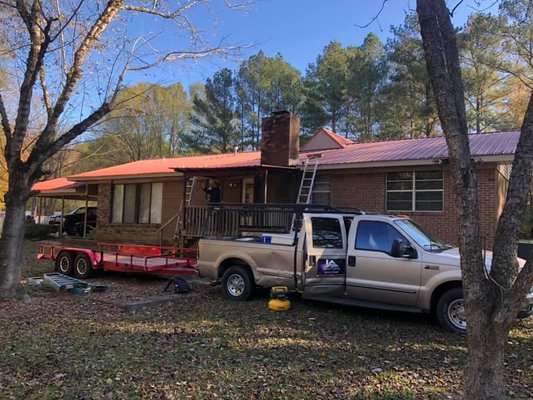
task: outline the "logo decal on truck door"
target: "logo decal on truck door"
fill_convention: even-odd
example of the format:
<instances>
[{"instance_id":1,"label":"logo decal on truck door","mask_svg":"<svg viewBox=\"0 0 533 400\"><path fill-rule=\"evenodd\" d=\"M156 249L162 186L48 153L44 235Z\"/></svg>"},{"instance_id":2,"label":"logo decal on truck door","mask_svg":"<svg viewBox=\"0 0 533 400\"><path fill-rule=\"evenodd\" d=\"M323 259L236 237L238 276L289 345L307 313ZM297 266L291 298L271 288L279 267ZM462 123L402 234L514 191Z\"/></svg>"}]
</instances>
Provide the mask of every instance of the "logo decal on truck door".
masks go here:
<instances>
[{"instance_id":1,"label":"logo decal on truck door","mask_svg":"<svg viewBox=\"0 0 533 400\"><path fill-rule=\"evenodd\" d=\"M340 275L345 274L345 259L333 259L328 258L324 259L318 259L318 266L317 275Z\"/></svg>"}]
</instances>

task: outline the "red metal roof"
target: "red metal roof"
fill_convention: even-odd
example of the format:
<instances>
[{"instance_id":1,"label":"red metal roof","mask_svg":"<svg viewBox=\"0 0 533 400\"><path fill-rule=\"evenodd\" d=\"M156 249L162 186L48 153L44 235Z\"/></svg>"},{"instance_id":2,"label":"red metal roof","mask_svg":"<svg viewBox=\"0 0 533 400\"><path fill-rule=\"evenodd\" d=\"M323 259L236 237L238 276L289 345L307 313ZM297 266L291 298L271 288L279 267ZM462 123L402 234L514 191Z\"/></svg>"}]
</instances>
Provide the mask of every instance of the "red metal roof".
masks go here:
<instances>
[{"instance_id":1,"label":"red metal roof","mask_svg":"<svg viewBox=\"0 0 533 400\"><path fill-rule=\"evenodd\" d=\"M82 181L124 177L125 178L168 175L177 174L174 169L183 170L248 168L261 166L260 161L260 151L251 152L190 156L175 158L147 160L138 161L83 173L71 177L68 179ZM432 160L446 158L448 153L444 137L360 143L353 143L343 148L319 151L313 151L312 154L321 153L320 165L359 164L417 160ZM518 142L519 132L507 132L469 135L472 157L493 156L512 156ZM299 161L304 161L310 153L301 153ZM325 130L333 135L339 137L330 131Z\"/></svg>"},{"instance_id":2,"label":"red metal roof","mask_svg":"<svg viewBox=\"0 0 533 400\"><path fill-rule=\"evenodd\" d=\"M39 182L33 185L32 190L41 192L46 191L60 191L64 190L73 189L85 185L79 182L74 182L63 177Z\"/></svg>"},{"instance_id":3,"label":"red metal roof","mask_svg":"<svg viewBox=\"0 0 533 400\"><path fill-rule=\"evenodd\" d=\"M87 172L73 176L68 179L74 180L86 180L117 177L132 177L138 175L166 175L175 173L174 169L210 169L225 168L248 167L260 166L260 151L255 152L235 153L208 155L191 156L176 158L145 160L138 161L92 171Z\"/></svg>"},{"instance_id":4,"label":"red metal roof","mask_svg":"<svg viewBox=\"0 0 533 400\"><path fill-rule=\"evenodd\" d=\"M417 160L430 160L448 158L448 152L444 136L431 138L360 143L354 144L341 149L326 150L321 153L320 165L354 164L363 163L372 163ZM469 135L472 157L495 156L512 156L516 149L520 132L505 132L503 133L493 133Z\"/></svg>"}]
</instances>

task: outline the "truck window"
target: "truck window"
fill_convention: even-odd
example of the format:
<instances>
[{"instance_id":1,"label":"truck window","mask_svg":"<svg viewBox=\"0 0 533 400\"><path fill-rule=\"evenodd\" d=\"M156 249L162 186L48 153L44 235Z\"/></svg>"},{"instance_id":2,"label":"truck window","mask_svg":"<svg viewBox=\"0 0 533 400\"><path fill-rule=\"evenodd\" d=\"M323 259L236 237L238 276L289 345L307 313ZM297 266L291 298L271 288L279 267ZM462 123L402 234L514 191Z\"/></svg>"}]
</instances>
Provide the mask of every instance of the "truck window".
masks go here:
<instances>
[{"instance_id":1,"label":"truck window","mask_svg":"<svg viewBox=\"0 0 533 400\"><path fill-rule=\"evenodd\" d=\"M391 250L393 240L397 239L401 239L405 244L409 243L394 227L385 222L373 221L360 221L357 226L357 231L355 245L355 249L364 250L385 252L385 253L389 254Z\"/></svg>"},{"instance_id":2,"label":"truck window","mask_svg":"<svg viewBox=\"0 0 533 400\"><path fill-rule=\"evenodd\" d=\"M317 217L311 217L313 246L315 248L324 248L343 249L343 238L340 223L338 219Z\"/></svg>"}]
</instances>

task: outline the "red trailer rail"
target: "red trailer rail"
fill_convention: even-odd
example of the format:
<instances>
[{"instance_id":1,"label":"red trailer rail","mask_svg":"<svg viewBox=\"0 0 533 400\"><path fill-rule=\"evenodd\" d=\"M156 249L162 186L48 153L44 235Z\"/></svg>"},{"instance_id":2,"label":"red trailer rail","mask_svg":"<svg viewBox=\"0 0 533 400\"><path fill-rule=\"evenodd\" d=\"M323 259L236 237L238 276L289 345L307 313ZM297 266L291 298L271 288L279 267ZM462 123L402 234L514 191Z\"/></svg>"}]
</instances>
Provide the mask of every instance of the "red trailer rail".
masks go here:
<instances>
[{"instance_id":1,"label":"red trailer rail","mask_svg":"<svg viewBox=\"0 0 533 400\"><path fill-rule=\"evenodd\" d=\"M198 249L141 245L106 243L99 243L93 248L75 247L71 246L41 243L37 259L55 260L56 271L66 275L73 276L83 279L89 277L93 271L97 270L127 272L150 273L169 276L198 276L197 266L197 250Z\"/></svg>"}]
</instances>

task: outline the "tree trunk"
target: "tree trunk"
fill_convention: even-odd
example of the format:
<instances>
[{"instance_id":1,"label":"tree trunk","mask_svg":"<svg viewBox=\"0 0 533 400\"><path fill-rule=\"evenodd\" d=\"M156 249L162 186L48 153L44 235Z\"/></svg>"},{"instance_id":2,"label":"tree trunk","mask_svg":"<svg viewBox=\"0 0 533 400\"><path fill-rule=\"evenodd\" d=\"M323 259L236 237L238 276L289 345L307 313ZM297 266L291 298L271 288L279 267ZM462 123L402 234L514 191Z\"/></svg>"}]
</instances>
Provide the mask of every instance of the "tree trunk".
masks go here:
<instances>
[{"instance_id":1,"label":"tree trunk","mask_svg":"<svg viewBox=\"0 0 533 400\"><path fill-rule=\"evenodd\" d=\"M11 189L5 194L6 204L6 211L2 234L0 240L0 298L6 298L17 297L24 294L20 281L22 273L21 258L23 241L25 229L25 209L29 191L22 188L18 190Z\"/></svg>"},{"instance_id":2,"label":"tree trunk","mask_svg":"<svg viewBox=\"0 0 533 400\"><path fill-rule=\"evenodd\" d=\"M505 369L504 358L504 351L511 323L496 323L490 318L483 317L491 312L489 312L482 312L473 316L470 312L468 323L468 360L464 383L464 398L468 399L499 400L505 398L505 394L504 373Z\"/></svg>"},{"instance_id":3,"label":"tree trunk","mask_svg":"<svg viewBox=\"0 0 533 400\"><path fill-rule=\"evenodd\" d=\"M513 308L505 304L507 295L500 291L501 287L507 287L507 283L502 281L497 285L486 277L482 252L479 217L479 207L476 174L472 163L469 144L463 86L455 32L444 0L417 0L417 7L428 72L435 96L440 120L447 143L451 170L453 177L458 212L459 238L465 307L468 324L468 363L465 372L464 398L473 400L484 399L500 399L504 397L504 351L507 336L516 314Z\"/></svg>"}]
</instances>

